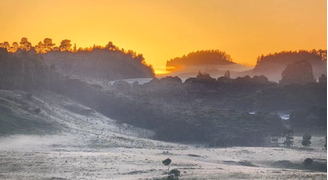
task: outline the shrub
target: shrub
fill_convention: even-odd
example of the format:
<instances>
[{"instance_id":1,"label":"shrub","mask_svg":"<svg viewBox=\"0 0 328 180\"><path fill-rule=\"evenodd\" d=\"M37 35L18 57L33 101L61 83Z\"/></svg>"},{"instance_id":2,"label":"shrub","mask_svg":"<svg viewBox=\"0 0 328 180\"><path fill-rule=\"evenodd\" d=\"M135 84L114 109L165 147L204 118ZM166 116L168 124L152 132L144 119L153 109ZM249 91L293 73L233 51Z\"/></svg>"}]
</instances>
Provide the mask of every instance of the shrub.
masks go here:
<instances>
[{"instance_id":1,"label":"shrub","mask_svg":"<svg viewBox=\"0 0 328 180\"><path fill-rule=\"evenodd\" d=\"M308 166L312 165L313 163L313 159L309 158L306 158L303 163L303 165Z\"/></svg>"},{"instance_id":2,"label":"shrub","mask_svg":"<svg viewBox=\"0 0 328 180\"><path fill-rule=\"evenodd\" d=\"M305 146L309 146L311 143L310 139L311 141L311 135L307 133L306 132L303 136L302 145Z\"/></svg>"}]
</instances>

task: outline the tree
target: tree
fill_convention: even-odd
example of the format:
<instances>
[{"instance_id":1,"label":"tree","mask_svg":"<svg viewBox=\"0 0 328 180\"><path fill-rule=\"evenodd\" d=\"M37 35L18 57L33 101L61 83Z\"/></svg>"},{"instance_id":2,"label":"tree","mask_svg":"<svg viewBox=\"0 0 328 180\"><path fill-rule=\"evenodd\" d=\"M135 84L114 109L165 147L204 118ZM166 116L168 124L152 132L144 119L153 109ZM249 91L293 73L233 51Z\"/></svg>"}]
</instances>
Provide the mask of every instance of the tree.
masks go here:
<instances>
[{"instance_id":1,"label":"tree","mask_svg":"<svg viewBox=\"0 0 328 180\"><path fill-rule=\"evenodd\" d=\"M31 43L30 43L26 37L23 37L21 40L20 45L20 49L24 51L30 51L32 47Z\"/></svg>"},{"instance_id":2,"label":"tree","mask_svg":"<svg viewBox=\"0 0 328 180\"><path fill-rule=\"evenodd\" d=\"M304 84L312 82L315 82L315 79L313 74L312 65L306 61L304 60L300 61L297 61L291 64L288 64L286 68L282 73L282 78L279 83L282 84L288 84L293 83L300 84Z\"/></svg>"},{"instance_id":3,"label":"tree","mask_svg":"<svg viewBox=\"0 0 328 180\"><path fill-rule=\"evenodd\" d=\"M266 76L262 75L258 76L255 76L252 78L253 82L262 84L267 83L268 83L268 78Z\"/></svg>"},{"instance_id":4,"label":"tree","mask_svg":"<svg viewBox=\"0 0 328 180\"><path fill-rule=\"evenodd\" d=\"M292 145L293 145L293 141L294 137L293 139L293 133L294 133L292 129L287 129L289 130L285 130L284 135L285 139L286 138L284 142L284 144L288 146L288 147Z\"/></svg>"},{"instance_id":5,"label":"tree","mask_svg":"<svg viewBox=\"0 0 328 180\"><path fill-rule=\"evenodd\" d=\"M8 50L9 50L10 46L10 45L6 40L4 43L0 43L0 48L4 48Z\"/></svg>"},{"instance_id":6,"label":"tree","mask_svg":"<svg viewBox=\"0 0 328 180\"><path fill-rule=\"evenodd\" d=\"M303 136L302 145L307 147L311 144L311 140L310 142L311 138L311 135L307 133L306 132Z\"/></svg>"},{"instance_id":7,"label":"tree","mask_svg":"<svg viewBox=\"0 0 328 180\"><path fill-rule=\"evenodd\" d=\"M297 128L314 128L327 127L327 107L314 106L310 106L310 107L304 110L300 110L292 111L289 117L289 121L292 127ZM305 98L305 96L301 96L304 98Z\"/></svg>"},{"instance_id":8,"label":"tree","mask_svg":"<svg viewBox=\"0 0 328 180\"><path fill-rule=\"evenodd\" d=\"M324 74L322 74L319 78L319 80L318 78L319 83L327 83L327 76Z\"/></svg>"},{"instance_id":9,"label":"tree","mask_svg":"<svg viewBox=\"0 0 328 180\"><path fill-rule=\"evenodd\" d=\"M39 44L34 47L34 48L37 53L44 53L43 48L44 46L42 42L41 41L38 43Z\"/></svg>"},{"instance_id":10,"label":"tree","mask_svg":"<svg viewBox=\"0 0 328 180\"><path fill-rule=\"evenodd\" d=\"M224 75L224 77L229 78L230 78L230 72L231 71L227 70Z\"/></svg>"},{"instance_id":11,"label":"tree","mask_svg":"<svg viewBox=\"0 0 328 180\"><path fill-rule=\"evenodd\" d=\"M168 158L162 161L162 163L166 166L168 166L168 173L169 171L170 165L172 161L170 160L172 159Z\"/></svg>"},{"instance_id":12,"label":"tree","mask_svg":"<svg viewBox=\"0 0 328 180\"><path fill-rule=\"evenodd\" d=\"M308 166L312 165L313 163L313 159L309 158L307 158L303 161L303 165Z\"/></svg>"},{"instance_id":13,"label":"tree","mask_svg":"<svg viewBox=\"0 0 328 180\"><path fill-rule=\"evenodd\" d=\"M76 43L75 43L73 48L73 52L76 53L77 51Z\"/></svg>"},{"instance_id":14,"label":"tree","mask_svg":"<svg viewBox=\"0 0 328 180\"><path fill-rule=\"evenodd\" d=\"M278 147L278 139L279 141L278 136L272 136L271 139L271 143L274 143L276 147L277 145Z\"/></svg>"},{"instance_id":15,"label":"tree","mask_svg":"<svg viewBox=\"0 0 328 180\"><path fill-rule=\"evenodd\" d=\"M196 77L197 79L203 81L214 82L215 80L215 79L211 77L208 73L202 73L199 71L197 76Z\"/></svg>"},{"instance_id":16,"label":"tree","mask_svg":"<svg viewBox=\"0 0 328 180\"><path fill-rule=\"evenodd\" d=\"M178 169L174 169L170 171L169 174L168 178L166 179L171 180L178 180L180 175L180 171Z\"/></svg>"},{"instance_id":17,"label":"tree","mask_svg":"<svg viewBox=\"0 0 328 180\"><path fill-rule=\"evenodd\" d=\"M53 43L51 38L45 38L43 41L44 47L44 51L47 52L52 51L53 50L53 46L56 44Z\"/></svg>"},{"instance_id":18,"label":"tree","mask_svg":"<svg viewBox=\"0 0 328 180\"><path fill-rule=\"evenodd\" d=\"M65 39L61 41L59 48L59 50L63 52L64 51L70 51L71 50L71 46L72 46L70 42L71 42L71 40Z\"/></svg>"},{"instance_id":19,"label":"tree","mask_svg":"<svg viewBox=\"0 0 328 180\"><path fill-rule=\"evenodd\" d=\"M20 45L16 42L14 42L13 41L12 46L9 52L16 52L18 50L19 46Z\"/></svg>"}]
</instances>

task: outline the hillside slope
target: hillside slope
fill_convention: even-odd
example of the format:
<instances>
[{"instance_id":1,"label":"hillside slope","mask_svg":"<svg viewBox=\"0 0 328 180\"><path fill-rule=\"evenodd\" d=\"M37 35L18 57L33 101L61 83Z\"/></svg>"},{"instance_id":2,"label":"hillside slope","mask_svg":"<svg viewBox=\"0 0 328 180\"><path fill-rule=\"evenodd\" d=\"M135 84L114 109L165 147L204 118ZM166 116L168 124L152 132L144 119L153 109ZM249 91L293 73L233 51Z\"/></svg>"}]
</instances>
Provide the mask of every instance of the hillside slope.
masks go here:
<instances>
[{"instance_id":1,"label":"hillside slope","mask_svg":"<svg viewBox=\"0 0 328 180\"><path fill-rule=\"evenodd\" d=\"M77 75L84 78L93 78L103 80L113 80L135 78L150 78L154 77L154 73L152 67L145 64L144 60L136 57L133 58L131 55L123 53L119 51L109 51L106 49L95 49L92 51L88 52L79 52L75 53L69 52L59 52L53 51L46 54L40 54L45 62L46 63L62 74L69 75Z\"/></svg>"},{"instance_id":2,"label":"hillside slope","mask_svg":"<svg viewBox=\"0 0 328 180\"><path fill-rule=\"evenodd\" d=\"M27 93L20 91L8 91L0 90L0 136L17 135L17 134L28 135L56 135L68 137L72 139L76 138L75 142L83 143L88 146L95 141L104 143L103 146L131 146L131 140L137 138L151 138L154 134L153 132L115 121L104 116L96 112L88 114L84 112L91 109L80 104L61 95L50 92L33 92L33 94ZM133 146L140 146L137 144L133 144Z\"/></svg>"}]
</instances>

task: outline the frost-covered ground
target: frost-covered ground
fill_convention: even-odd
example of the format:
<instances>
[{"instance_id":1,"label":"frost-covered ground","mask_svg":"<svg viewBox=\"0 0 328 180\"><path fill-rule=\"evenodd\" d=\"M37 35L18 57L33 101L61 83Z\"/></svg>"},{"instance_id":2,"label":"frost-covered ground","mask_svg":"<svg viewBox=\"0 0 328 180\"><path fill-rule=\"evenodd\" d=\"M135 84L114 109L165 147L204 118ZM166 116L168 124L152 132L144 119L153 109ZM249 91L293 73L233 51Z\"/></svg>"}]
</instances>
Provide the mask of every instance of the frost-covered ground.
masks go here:
<instances>
[{"instance_id":1,"label":"frost-covered ground","mask_svg":"<svg viewBox=\"0 0 328 180\"><path fill-rule=\"evenodd\" d=\"M315 163L326 163L327 155L323 148L325 141L324 137L313 137L311 148L301 148L301 137L296 137L294 147L290 148L282 147L246 147L210 148L194 145L183 145L175 143L169 143L151 140L153 132L125 124L121 124L96 112L88 116L81 114L81 110L87 108L67 98L50 93L35 93L32 100L24 104L33 108L40 107L42 110L39 116L57 124L62 127L62 131L49 135L13 135L0 138L0 179L12 180L23 179L31 180L44 179L54 180L73 179L85 179L89 180L96 179L158 179L166 176L167 168L160 162L169 157L172 161L171 169L176 168L181 171L181 179L326 179L327 174L322 172L297 169L306 158L313 158ZM24 94L19 92L1 92L2 97L15 96L15 104L22 102ZM15 105L8 102L10 108ZM294 165L287 168L286 165Z\"/></svg>"}]
</instances>

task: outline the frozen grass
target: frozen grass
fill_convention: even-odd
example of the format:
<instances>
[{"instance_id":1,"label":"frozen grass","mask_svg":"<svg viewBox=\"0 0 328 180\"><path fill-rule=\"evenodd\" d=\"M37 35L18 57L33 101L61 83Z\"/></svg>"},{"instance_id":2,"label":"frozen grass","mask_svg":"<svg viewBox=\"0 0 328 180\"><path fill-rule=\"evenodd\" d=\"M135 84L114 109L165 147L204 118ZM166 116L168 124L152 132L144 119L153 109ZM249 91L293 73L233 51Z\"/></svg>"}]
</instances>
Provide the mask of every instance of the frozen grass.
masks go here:
<instances>
[{"instance_id":1,"label":"frozen grass","mask_svg":"<svg viewBox=\"0 0 328 180\"><path fill-rule=\"evenodd\" d=\"M241 147L219 148L207 148L200 146L175 144L151 140L153 132L124 124L120 124L96 112L88 117L79 114L79 110L88 108L62 96L49 93L35 93L34 98L28 105L32 107L40 107L42 111L39 117L51 123L58 125L62 129L58 133L45 135L13 135L0 138L0 179L49 180L84 179L88 180L95 179L129 179L133 180L140 179L164 179L167 175L167 167L162 164L162 160L168 158L172 159L171 169L178 168L181 173L180 179L190 180L195 179L216 179L326 179L327 174L314 167L318 165L326 165L327 157L326 150L322 148L324 144L324 137L318 136L313 136L311 147L307 148L302 147L300 143L301 137L295 137L295 146L290 148L282 147ZM305 168L301 163L307 158L314 158L314 166ZM1 92L7 96L14 96L19 100L23 93L17 92L12 94ZM10 108L15 110L14 104Z\"/></svg>"}]
</instances>

